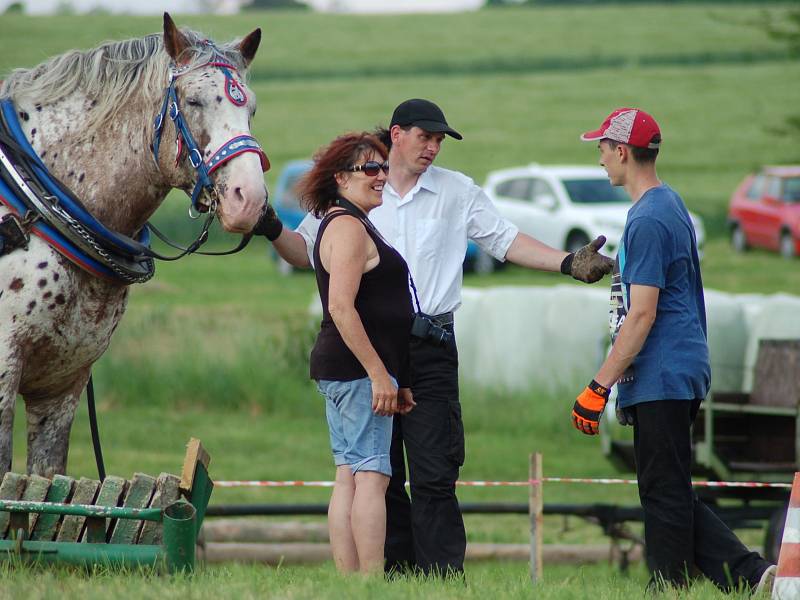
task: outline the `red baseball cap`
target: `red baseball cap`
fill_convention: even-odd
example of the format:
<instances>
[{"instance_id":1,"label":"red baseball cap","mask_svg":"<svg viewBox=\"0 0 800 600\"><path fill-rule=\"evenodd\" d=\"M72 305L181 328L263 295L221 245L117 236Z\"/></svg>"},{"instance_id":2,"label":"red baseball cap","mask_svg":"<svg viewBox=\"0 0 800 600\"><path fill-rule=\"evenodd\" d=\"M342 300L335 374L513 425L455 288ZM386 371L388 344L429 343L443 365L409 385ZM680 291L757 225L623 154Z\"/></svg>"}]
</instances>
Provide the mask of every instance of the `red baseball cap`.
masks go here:
<instances>
[{"instance_id":1,"label":"red baseball cap","mask_svg":"<svg viewBox=\"0 0 800 600\"><path fill-rule=\"evenodd\" d=\"M660 129L654 118L644 111L634 108L620 108L611 113L597 130L587 132L581 135L582 141L592 141L604 139L608 139L637 147L655 149L659 148L661 140Z\"/></svg>"}]
</instances>

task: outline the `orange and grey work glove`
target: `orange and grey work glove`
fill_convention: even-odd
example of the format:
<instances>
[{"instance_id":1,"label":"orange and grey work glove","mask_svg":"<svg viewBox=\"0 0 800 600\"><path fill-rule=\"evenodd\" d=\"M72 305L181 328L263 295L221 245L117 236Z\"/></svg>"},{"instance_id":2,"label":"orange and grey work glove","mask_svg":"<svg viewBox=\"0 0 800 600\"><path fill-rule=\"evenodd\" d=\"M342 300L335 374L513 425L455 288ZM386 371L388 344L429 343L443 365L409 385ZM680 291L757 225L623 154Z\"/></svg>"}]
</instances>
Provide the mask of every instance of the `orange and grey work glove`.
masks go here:
<instances>
[{"instance_id":1,"label":"orange and grey work glove","mask_svg":"<svg viewBox=\"0 0 800 600\"><path fill-rule=\"evenodd\" d=\"M577 398L572 410L572 419L575 428L587 435L595 435L599 433L599 421L600 417L609 397L610 390L593 380Z\"/></svg>"}]
</instances>

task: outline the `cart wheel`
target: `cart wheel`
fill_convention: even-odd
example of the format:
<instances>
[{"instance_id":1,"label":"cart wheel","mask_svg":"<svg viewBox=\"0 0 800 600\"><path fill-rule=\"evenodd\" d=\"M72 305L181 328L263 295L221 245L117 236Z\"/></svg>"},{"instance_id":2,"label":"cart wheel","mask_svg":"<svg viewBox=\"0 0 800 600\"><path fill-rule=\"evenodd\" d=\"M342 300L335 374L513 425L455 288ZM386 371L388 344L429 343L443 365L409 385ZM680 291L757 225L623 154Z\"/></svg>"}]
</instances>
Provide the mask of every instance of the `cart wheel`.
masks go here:
<instances>
[{"instance_id":1,"label":"cart wheel","mask_svg":"<svg viewBox=\"0 0 800 600\"><path fill-rule=\"evenodd\" d=\"M768 522L765 535L764 544L764 558L773 564L777 564L781 546L787 509L785 506L773 512Z\"/></svg>"}]
</instances>

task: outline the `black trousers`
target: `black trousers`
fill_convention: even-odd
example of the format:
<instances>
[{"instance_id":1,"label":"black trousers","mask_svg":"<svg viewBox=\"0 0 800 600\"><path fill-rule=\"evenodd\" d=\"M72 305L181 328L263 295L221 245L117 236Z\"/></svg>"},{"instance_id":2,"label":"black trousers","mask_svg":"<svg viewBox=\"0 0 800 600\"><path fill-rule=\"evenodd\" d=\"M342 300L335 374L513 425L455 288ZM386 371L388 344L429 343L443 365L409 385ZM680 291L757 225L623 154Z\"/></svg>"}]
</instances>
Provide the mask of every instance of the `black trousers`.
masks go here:
<instances>
[{"instance_id":1,"label":"black trousers","mask_svg":"<svg viewBox=\"0 0 800 600\"><path fill-rule=\"evenodd\" d=\"M700 405L700 400L686 401L665 400L641 403L634 406L634 447L640 499L643 510L647 563L653 575L651 586L659 586L663 583L680 586L687 584L695 567L725 592L742 585L754 587L769 564L757 553L749 551L736 536L697 496L691 484L691 427Z\"/></svg>"},{"instance_id":2,"label":"black trousers","mask_svg":"<svg viewBox=\"0 0 800 600\"><path fill-rule=\"evenodd\" d=\"M455 491L455 484L464 461L464 435L458 391L458 355L455 346L445 348L434 346L428 342L411 338L411 368L412 390L417 406L407 415L394 418L391 458L392 476L386 494L387 516L387 531L385 549L385 567L387 572L420 572L427 575L463 574L466 538L463 520ZM407 458L411 497L405 492Z\"/></svg>"}]
</instances>

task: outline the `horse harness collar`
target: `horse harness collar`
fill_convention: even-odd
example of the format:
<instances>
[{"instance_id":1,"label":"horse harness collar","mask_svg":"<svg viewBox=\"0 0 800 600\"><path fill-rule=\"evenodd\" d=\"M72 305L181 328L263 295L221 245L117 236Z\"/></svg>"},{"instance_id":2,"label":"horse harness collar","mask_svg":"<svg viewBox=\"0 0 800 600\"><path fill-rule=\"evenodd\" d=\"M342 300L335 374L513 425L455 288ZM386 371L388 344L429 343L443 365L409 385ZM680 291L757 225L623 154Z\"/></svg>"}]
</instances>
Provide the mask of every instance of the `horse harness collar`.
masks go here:
<instances>
[{"instance_id":1,"label":"horse harness collar","mask_svg":"<svg viewBox=\"0 0 800 600\"><path fill-rule=\"evenodd\" d=\"M2 218L0 226L1 245L0 256L18 249L27 249L30 233L35 234L76 265L98 277L129 284L149 280L154 272L153 254L149 249L149 230L145 225L136 240L108 229L88 212L86 208L63 183L50 173L25 137L16 115L16 109L9 98L0 101L0 202L11 211Z\"/></svg>"},{"instance_id":2,"label":"horse harness collar","mask_svg":"<svg viewBox=\"0 0 800 600\"><path fill-rule=\"evenodd\" d=\"M244 235L238 246L231 250L222 252L198 252L199 247L208 239L208 233L216 211L215 189L210 177L211 173L224 163L245 152L258 153L264 171L269 169L269 161L258 142L251 135L239 135L229 140L205 161L179 109L174 81L191 69L178 69L172 64L169 84L161 110L156 119L153 149L156 162L163 128L164 117L168 112L176 127L177 160L185 143L190 161L197 173L197 181L191 196L192 208L199 211L198 200L205 193L212 196L207 217L196 239L186 248L169 241L152 223L145 224L134 239L109 229L92 216L78 198L47 169L26 138L18 121L15 107L10 99L0 100L0 202L8 207L11 212L0 219L0 257L18 249L27 250L31 232L41 238L73 263L95 276L125 284L146 282L154 275L154 258L167 261L176 260L190 253L217 255L231 254L242 250L250 241L252 234ZM230 73L236 68L220 59L218 50L213 60L206 64L219 68L226 77L225 88L228 99L238 107L247 103L246 93ZM166 257L149 249L150 230L168 245L181 251L177 256Z\"/></svg>"},{"instance_id":3,"label":"horse harness collar","mask_svg":"<svg viewBox=\"0 0 800 600\"><path fill-rule=\"evenodd\" d=\"M269 160L257 140L249 134L244 134L233 137L225 143L204 162L202 153L187 124L180 109L176 88L176 83L179 77L193 70L209 66L219 69L225 77L225 93L231 103L240 107L247 103L247 97L244 89L233 76L232 71L238 73L237 68L225 61L220 52L212 42L207 40L202 42L213 49L214 54L211 61L199 66L188 68L180 68L173 62L170 66L170 78L161 109L155 118L153 151L154 159L157 164L166 115L173 121L176 131L176 165L185 145L190 163L196 172L197 178L191 197L192 208L199 212L198 200L206 193L209 198L209 209L212 213L216 208L216 191L210 176L214 171L226 162L239 155L248 152L256 153L260 159L262 169L265 173L270 167Z\"/></svg>"}]
</instances>

